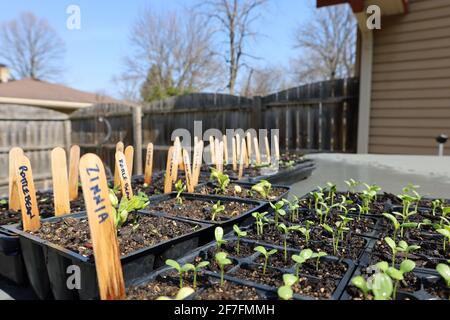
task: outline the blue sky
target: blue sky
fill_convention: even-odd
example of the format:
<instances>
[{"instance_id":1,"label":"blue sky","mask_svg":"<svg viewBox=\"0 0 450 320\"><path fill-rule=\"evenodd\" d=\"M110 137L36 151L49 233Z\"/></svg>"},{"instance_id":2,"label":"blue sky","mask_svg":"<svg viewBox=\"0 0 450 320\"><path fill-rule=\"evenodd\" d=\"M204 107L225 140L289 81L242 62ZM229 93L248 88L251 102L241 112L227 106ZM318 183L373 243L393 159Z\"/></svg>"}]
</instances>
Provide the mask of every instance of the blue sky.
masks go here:
<instances>
[{"instance_id":1,"label":"blue sky","mask_svg":"<svg viewBox=\"0 0 450 320\"><path fill-rule=\"evenodd\" d=\"M89 0L1 0L0 5L0 22L17 17L23 11L30 11L39 17L47 19L64 41L66 45L66 54L64 64L66 71L60 82L79 89L96 92L101 91L116 96L116 88L112 80L113 76L118 74L122 69L123 58L130 50L128 46L129 31L140 10L147 7L162 11L191 6L199 1L165 0L129 0L123 1ZM299 52L292 48L294 31L300 23L307 23L311 16L314 0L270 0L265 9L263 19L254 24L254 28L262 34L258 39L249 45L250 53L263 59L256 64L286 65L290 58L294 57ZM79 6L81 10L81 30L67 30L66 25L67 16L66 11L68 6L73 4Z\"/></svg>"}]
</instances>

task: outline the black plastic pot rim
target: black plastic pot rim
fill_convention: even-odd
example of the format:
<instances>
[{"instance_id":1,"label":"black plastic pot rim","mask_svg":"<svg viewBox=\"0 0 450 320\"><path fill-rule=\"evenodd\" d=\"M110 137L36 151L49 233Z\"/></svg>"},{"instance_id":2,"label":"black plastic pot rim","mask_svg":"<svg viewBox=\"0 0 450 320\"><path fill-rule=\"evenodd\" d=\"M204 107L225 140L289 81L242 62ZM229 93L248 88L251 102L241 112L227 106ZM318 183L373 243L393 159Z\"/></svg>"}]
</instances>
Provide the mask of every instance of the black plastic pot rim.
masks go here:
<instances>
[{"instance_id":1,"label":"black plastic pot rim","mask_svg":"<svg viewBox=\"0 0 450 320\"><path fill-rule=\"evenodd\" d=\"M189 224L201 226L200 228L191 232L185 234L178 237L160 242L150 247L142 248L126 255L121 256L120 261L125 262L147 254L147 252L154 250L155 248L162 249L165 247L170 246L173 242L185 237L189 237L197 232L206 230L212 226L201 223L189 221L183 218L163 216L156 215L149 212L139 212L138 210L137 214L143 214L161 218L183 222ZM19 229L20 224L16 224L8 226L8 230L30 240L35 243L43 247L47 246L58 251L67 258L74 259L87 263L94 263L94 255L88 257L84 256L63 247L61 245L55 244L47 240L45 240ZM67 215L63 217L54 217L41 220L44 222L49 222L70 217L82 219L87 217L85 213L77 213L75 214Z\"/></svg>"}]
</instances>

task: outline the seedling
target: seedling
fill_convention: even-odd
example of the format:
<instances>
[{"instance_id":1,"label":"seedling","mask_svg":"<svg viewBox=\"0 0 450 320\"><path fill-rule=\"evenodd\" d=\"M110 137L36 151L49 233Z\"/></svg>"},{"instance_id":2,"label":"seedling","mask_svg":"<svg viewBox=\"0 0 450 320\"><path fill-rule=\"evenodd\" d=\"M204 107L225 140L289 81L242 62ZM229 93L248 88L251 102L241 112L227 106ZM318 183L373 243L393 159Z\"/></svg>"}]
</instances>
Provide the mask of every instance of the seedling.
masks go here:
<instances>
[{"instance_id":1,"label":"seedling","mask_svg":"<svg viewBox=\"0 0 450 320\"><path fill-rule=\"evenodd\" d=\"M309 193L313 196L314 200L314 208L316 212L319 210L319 204L322 204L324 199L323 197L323 193L321 192L311 192L313 193Z\"/></svg>"},{"instance_id":2,"label":"seedling","mask_svg":"<svg viewBox=\"0 0 450 320\"><path fill-rule=\"evenodd\" d=\"M294 196L294 199L291 201L289 201L285 199L282 200L288 205L290 213L290 221L293 222L298 220L299 218L299 210L300 206L299 204L299 200L297 196Z\"/></svg>"},{"instance_id":3,"label":"seedling","mask_svg":"<svg viewBox=\"0 0 450 320\"><path fill-rule=\"evenodd\" d=\"M291 274L284 274L283 277L283 281L284 285L279 288L277 292L279 297L280 298L284 300L291 300L293 297L293 293L292 286L298 281L298 277L295 276Z\"/></svg>"},{"instance_id":4,"label":"seedling","mask_svg":"<svg viewBox=\"0 0 450 320\"><path fill-rule=\"evenodd\" d=\"M259 183L253 186L252 186L251 190L259 193L264 199L268 199L269 196L272 188L272 184L269 182L265 180L261 180Z\"/></svg>"},{"instance_id":5,"label":"seedling","mask_svg":"<svg viewBox=\"0 0 450 320\"><path fill-rule=\"evenodd\" d=\"M362 292L365 299L367 299L368 296L371 291L366 280L361 276L357 276L353 278L352 277L351 284L356 287Z\"/></svg>"},{"instance_id":6,"label":"seedling","mask_svg":"<svg viewBox=\"0 0 450 320\"><path fill-rule=\"evenodd\" d=\"M181 205L183 201L181 194L186 191L186 185L182 182L181 178L180 181L179 179L175 185L176 193L177 191L176 200L177 204Z\"/></svg>"},{"instance_id":7,"label":"seedling","mask_svg":"<svg viewBox=\"0 0 450 320\"><path fill-rule=\"evenodd\" d=\"M136 195L132 195L131 199L127 199L127 198L123 196L118 207L117 206L118 201L117 198L112 190L110 190L109 195L111 201L113 212L115 219L115 225L117 229L121 228L128 220L129 213L134 211L143 209L148 206L149 202L148 198L145 194L141 192Z\"/></svg>"},{"instance_id":8,"label":"seedling","mask_svg":"<svg viewBox=\"0 0 450 320\"><path fill-rule=\"evenodd\" d=\"M309 220L307 220L304 227L301 227L297 230L302 233L305 238L305 241L307 246L309 245L310 237L311 228L314 224L314 222Z\"/></svg>"},{"instance_id":9,"label":"seedling","mask_svg":"<svg viewBox=\"0 0 450 320\"><path fill-rule=\"evenodd\" d=\"M449 243L450 245L450 230L448 229L437 229L436 231L442 235L444 236L443 243L443 248L444 254L446 251L446 244Z\"/></svg>"},{"instance_id":10,"label":"seedling","mask_svg":"<svg viewBox=\"0 0 450 320\"><path fill-rule=\"evenodd\" d=\"M296 273L297 279L299 276L299 270L302 264L308 260L308 259L313 258L313 251L310 249L304 249L297 255L292 255L292 260L296 263L295 265L296 269Z\"/></svg>"},{"instance_id":11,"label":"seedling","mask_svg":"<svg viewBox=\"0 0 450 320\"><path fill-rule=\"evenodd\" d=\"M230 182L229 176L219 171L214 168L211 168L211 171L210 180L216 180L216 181L219 186L216 190L216 192L225 193L228 186Z\"/></svg>"},{"instance_id":12,"label":"seedling","mask_svg":"<svg viewBox=\"0 0 450 320\"><path fill-rule=\"evenodd\" d=\"M396 237L399 229L400 229L400 224L396 218L396 217L391 214L387 213L383 213L382 215L388 219L391 223L393 225L394 231L393 236L393 240L396 241Z\"/></svg>"},{"instance_id":13,"label":"seedling","mask_svg":"<svg viewBox=\"0 0 450 320\"><path fill-rule=\"evenodd\" d=\"M436 214L436 212L437 208L442 206L443 203L444 202L438 199L432 201L432 215L435 216Z\"/></svg>"},{"instance_id":14,"label":"seedling","mask_svg":"<svg viewBox=\"0 0 450 320\"><path fill-rule=\"evenodd\" d=\"M332 235L332 242L334 255L337 255L338 253L338 247L340 238L337 236L336 232L333 228L326 224L322 224L321 226L328 232Z\"/></svg>"},{"instance_id":15,"label":"seedling","mask_svg":"<svg viewBox=\"0 0 450 320\"><path fill-rule=\"evenodd\" d=\"M275 224L278 224L279 216L285 217L284 216L286 215L286 211L282 208L285 206L285 202L282 200L274 204L270 202L270 206L274 209L275 217Z\"/></svg>"},{"instance_id":16,"label":"seedling","mask_svg":"<svg viewBox=\"0 0 450 320\"><path fill-rule=\"evenodd\" d=\"M351 282L354 286L361 290L366 299L371 291L373 295L376 300L390 300L392 295L393 289L393 285L392 280L389 276L384 273L380 272L381 273L377 273L371 277L371 281L367 281L361 276L354 277Z\"/></svg>"},{"instance_id":17,"label":"seedling","mask_svg":"<svg viewBox=\"0 0 450 320\"><path fill-rule=\"evenodd\" d=\"M197 275L199 272L210 264L208 261L200 261L196 266L192 264L187 264L189 270L192 270L194 274L193 277L193 286L194 290L196 289L197 285Z\"/></svg>"},{"instance_id":18,"label":"seedling","mask_svg":"<svg viewBox=\"0 0 450 320\"><path fill-rule=\"evenodd\" d=\"M183 300L195 292L195 290L189 287L184 287L180 289L177 294L174 298L172 298L165 296L158 297L157 300Z\"/></svg>"},{"instance_id":19,"label":"seedling","mask_svg":"<svg viewBox=\"0 0 450 320\"><path fill-rule=\"evenodd\" d=\"M404 274L411 272L415 268L416 264L412 261L406 259L400 263L400 269L396 269L396 268L392 266L390 267L386 270L386 274L390 276L394 281L393 294L393 299L395 300L396 298L397 288L400 281L404 280Z\"/></svg>"},{"instance_id":20,"label":"seedling","mask_svg":"<svg viewBox=\"0 0 450 320\"><path fill-rule=\"evenodd\" d=\"M360 219L362 214L369 214L370 209L370 205L372 201L376 200L377 192L381 190L382 189L378 186L374 185L370 185L364 184L366 188L359 196L362 201L362 205L357 205L359 209L359 213L358 220Z\"/></svg>"},{"instance_id":21,"label":"seedling","mask_svg":"<svg viewBox=\"0 0 450 320\"><path fill-rule=\"evenodd\" d=\"M239 194L243 191L242 190L241 186L237 185L234 185L234 194L237 195L235 194Z\"/></svg>"},{"instance_id":22,"label":"seedling","mask_svg":"<svg viewBox=\"0 0 450 320\"><path fill-rule=\"evenodd\" d=\"M262 254L265 258L264 264L263 267L263 275L265 275L268 262L268 260L270 256L275 254L278 251L275 249L271 249L273 250L268 251L262 246L258 246L254 248L254 251L256 251Z\"/></svg>"},{"instance_id":23,"label":"seedling","mask_svg":"<svg viewBox=\"0 0 450 320\"><path fill-rule=\"evenodd\" d=\"M409 245L404 241L403 240L399 241L398 246L396 243L393 239L389 237L385 237L384 239L388 246L390 247L392 255L392 267L394 267L396 257L399 252L404 252L405 254L405 259L408 260L408 256L410 252L420 249L420 246L416 245Z\"/></svg>"},{"instance_id":24,"label":"seedling","mask_svg":"<svg viewBox=\"0 0 450 320\"><path fill-rule=\"evenodd\" d=\"M212 206L212 215L211 220L214 222L218 214L225 211L225 206L221 204L220 200Z\"/></svg>"},{"instance_id":25,"label":"seedling","mask_svg":"<svg viewBox=\"0 0 450 320\"><path fill-rule=\"evenodd\" d=\"M183 286L183 274L186 273L194 267L195 268L192 264L186 264L182 266L176 261L171 259L169 259L165 261L166 265L167 265L177 270L179 274L179 282L180 290Z\"/></svg>"},{"instance_id":26,"label":"seedling","mask_svg":"<svg viewBox=\"0 0 450 320\"><path fill-rule=\"evenodd\" d=\"M287 262L287 239L290 231L298 231L300 230L300 226L296 225L288 227L284 224L282 223L278 225L277 226L278 230L284 235L284 261Z\"/></svg>"},{"instance_id":27,"label":"seedling","mask_svg":"<svg viewBox=\"0 0 450 320\"><path fill-rule=\"evenodd\" d=\"M224 232L222 227L216 227L215 230L215 237L217 250L220 250L222 244L225 244L227 241L223 239Z\"/></svg>"},{"instance_id":28,"label":"seedling","mask_svg":"<svg viewBox=\"0 0 450 320\"><path fill-rule=\"evenodd\" d=\"M350 218L343 215L339 215L341 221L338 221L335 223L337 228L336 231L337 231L338 241L344 239L344 233L350 230L349 229L348 226L347 228L348 223L354 220L353 218Z\"/></svg>"},{"instance_id":29,"label":"seedling","mask_svg":"<svg viewBox=\"0 0 450 320\"><path fill-rule=\"evenodd\" d=\"M332 182L327 182L328 193L328 197L330 200L331 207L332 205L333 207L335 195L337 190L336 184L330 183Z\"/></svg>"},{"instance_id":30,"label":"seedling","mask_svg":"<svg viewBox=\"0 0 450 320\"><path fill-rule=\"evenodd\" d=\"M263 233L263 229L266 224L268 224L268 220L265 216L269 213L268 212L258 213L260 212L255 212L251 214L255 219L256 221L257 235L262 235Z\"/></svg>"},{"instance_id":31,"label":"seedling","mask_svg":"<svg viewBox=\"0 0 450 320\"><path fill-rule=\"evenodd\" d=\"M218 264L221 272L220 283L221 286L223 286L224 282L224 269L226 265L228 265L232 264L232 261L228 258L227 257L227 253L225 252L218 252L215 256L216 263Z\"/></svg>"},{"instance_id":32,"label":"seedling","mask_svg":"<svg viewBox=\"0 0 450 320\"><path fill-rule=\"evenodd\" d=\"M238 239L237 238L236 253L239 254L240 248L240 239L247 236L247 232L245 231L239 230L241 229L237 226L239 225L233 225L233 229L236 234Z\"/></svg>"},{"instance_id":33,"label":"seedling","mask_svg":"<svg viewBox=\"0 0 450 320\"><path fill-rule=\"evenodd\" d=\"M356 189L357 187L360 183L359 181L355 181L355 180L351 178L351 179L344 181L348 187L348 191L347 195L350 196L350 193L356 193Z\"/></svg>"},{"instance_id":34,"label":"seedling","mask_svg":"<svg viewBox=\"0 0 450 320\"><path fill-rule=\"evenodd\" d=\"M322 251L321 252L319 248L319 251L314 253L313 254L311 258L316 258L316 271L319 271L319 267L320 261L321 258L327 255L327 253Z\"/></svg>"},{"instance_id":35,"label":"seedling","mask_svg":"<svg viewBox=\"0 0 450 320\"><path fill-rule=\"evenodd\" d=\"M450 268L448 264L441 263L437 265L436 270L440 275L443 279L447 287L450 288ZM450 297L449 295L449 299L450 301Z\"/></svg>"}]
</instances>

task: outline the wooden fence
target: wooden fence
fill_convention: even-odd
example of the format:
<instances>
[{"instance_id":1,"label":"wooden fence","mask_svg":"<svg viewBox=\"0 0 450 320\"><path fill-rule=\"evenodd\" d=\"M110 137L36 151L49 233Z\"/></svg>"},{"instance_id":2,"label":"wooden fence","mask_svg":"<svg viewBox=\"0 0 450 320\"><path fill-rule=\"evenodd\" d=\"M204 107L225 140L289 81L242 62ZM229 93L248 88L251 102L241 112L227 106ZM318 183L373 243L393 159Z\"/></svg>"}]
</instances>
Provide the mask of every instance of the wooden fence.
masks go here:
<instances>
[{"instance_id":1,"label":"wooden fence","mask_svg":"<svg viewBox=\"0 0 450 320\"><path fill-rule=\"evenodd\" d=\"M142 172L146 143L153 142L155 146L155 167L164 167L167 148L171 143L171 135L174 130L182 128L187 130L194 136L194 121L201 121L203 132L210 128L216 128L223 132L227 129L280 129L280 146L282 150L296 150L306 152L355 152L356 147L358 108L358 80L351 78L316 83L294 88L264 97L247 98L222 94L199 93L167 99L140 106L102 104L77 111L70 116L72 124L72 142L80 145L83 153L93 151L102 156L106 165L113 169L115 143L121 139L127 145L135 145L135 173Z\"/></svg>"},{"instance_id":2,"label":"wooden fence","mask_svg":"<svg viewBox=\"0 0 450 320\"><path fill-rule=\"evenodd\" d=\"M52 110L27 106L1 104L0 125L0 165L3 169L0 173L0 194L7 194L8 187L9 163L8 155L11 148L17 146L21 147L29 158L33 169L34 180L39 188L45 188L50 186L51 177L50 156L51 149L58 146L68 149L70 146L70 121L67 115Z\"/></svg>"}]
</instances>

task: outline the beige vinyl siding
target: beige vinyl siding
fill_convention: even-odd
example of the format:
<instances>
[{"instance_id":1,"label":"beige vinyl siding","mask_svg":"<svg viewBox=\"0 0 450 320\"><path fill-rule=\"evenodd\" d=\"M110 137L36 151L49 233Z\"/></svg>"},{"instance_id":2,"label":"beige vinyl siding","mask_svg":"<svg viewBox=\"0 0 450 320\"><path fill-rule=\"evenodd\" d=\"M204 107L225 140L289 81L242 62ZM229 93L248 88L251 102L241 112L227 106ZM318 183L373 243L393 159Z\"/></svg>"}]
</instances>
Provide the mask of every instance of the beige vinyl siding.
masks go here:
<instances>
[{"instance_id":1,"label":"beige vinyl siding","mask_svg":"<svg viewBox=\"0 0 450 320\"><path fill-rule=\"evenodd\" d=\"M369 145L369 152L375 153L422 154L436 154L438 148L434 138L442 132L450 136L450 0L409 0L409 13L402 15L382 18L382 29L374 32L374 46L371 111ZM446 154L450 156L450 142L446 149Z\"/></svg>"}]
</instances>

